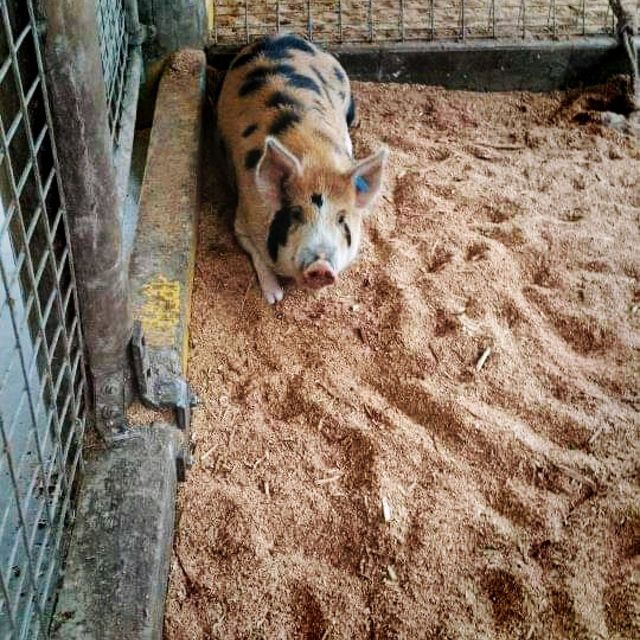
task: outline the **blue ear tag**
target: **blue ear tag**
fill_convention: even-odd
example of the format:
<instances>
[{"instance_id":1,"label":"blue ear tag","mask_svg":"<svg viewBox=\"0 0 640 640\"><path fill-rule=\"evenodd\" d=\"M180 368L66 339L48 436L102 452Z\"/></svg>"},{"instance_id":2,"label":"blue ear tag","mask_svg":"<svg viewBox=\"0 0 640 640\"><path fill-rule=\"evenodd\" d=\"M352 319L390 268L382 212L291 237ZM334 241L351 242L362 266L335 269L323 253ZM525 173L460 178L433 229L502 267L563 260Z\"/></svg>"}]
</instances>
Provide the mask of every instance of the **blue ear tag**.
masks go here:
<instances>
[{"instance_id":1,"label":"blue ear tag","mask_svg":"<svg viewBox=\"0 0 640 640\"><path fill-rule=\"evenodd\" d=\"M356 190L360 193L367 193L369 189L369 185L365 178L361 176L357 176L355 179L355 184Z\"/></svg>"}]
</instances>

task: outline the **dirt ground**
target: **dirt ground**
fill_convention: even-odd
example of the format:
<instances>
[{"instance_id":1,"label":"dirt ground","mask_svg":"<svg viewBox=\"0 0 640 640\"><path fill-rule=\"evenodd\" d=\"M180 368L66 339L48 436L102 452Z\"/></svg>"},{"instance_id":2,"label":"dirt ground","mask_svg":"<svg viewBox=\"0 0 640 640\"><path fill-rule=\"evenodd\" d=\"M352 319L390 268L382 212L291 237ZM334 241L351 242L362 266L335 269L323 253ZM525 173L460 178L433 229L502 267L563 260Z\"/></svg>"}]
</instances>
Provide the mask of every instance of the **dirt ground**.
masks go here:
<instances>
[{"instance_id":1,"label":"dirt ground","mask_svg":"<svg viewBox=\"0 0 640 640\"><path fill-rule=\"evenodd\" d=\"M386 142L391 152L384 193L369 221L360 260L334 288L315 294L290 289L276 308L264 304L249 261L230 233L229 199L212 178L203 206L196 277L189 376L204 403L195 413L196 462L181 490L165 626L167 639L614 638L640 638L640 142L598 124L607 96L460 93L418 86L355 83L362 123L354 135L358 157Z\"/></svg>"}]
</instances>

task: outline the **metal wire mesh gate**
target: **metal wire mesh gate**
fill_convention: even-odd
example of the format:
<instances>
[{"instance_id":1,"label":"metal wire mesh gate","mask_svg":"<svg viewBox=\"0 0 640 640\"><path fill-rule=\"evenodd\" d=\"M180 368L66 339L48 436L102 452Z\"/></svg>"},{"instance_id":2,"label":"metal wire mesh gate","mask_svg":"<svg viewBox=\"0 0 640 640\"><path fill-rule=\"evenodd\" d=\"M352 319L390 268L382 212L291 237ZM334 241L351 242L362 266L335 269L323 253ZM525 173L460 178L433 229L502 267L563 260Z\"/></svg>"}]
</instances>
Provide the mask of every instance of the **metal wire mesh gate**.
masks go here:
<instances>
[{"instance_id":1,"label":"metal wire mesh gate","mask_svg":"<svg viewBox=\"0 0 640 640\"><path fill-rule=\"evenodd\" d=\"M98 30L100 45L102 66L105 85L109 116L109 123L114 144L118 138L125 90L129 40L127 28L124 0L98 0L97 5Z\"/></svg>"},{"instance_id":2,"label":"metal wire mesh gate","mask_svg":"<svg viewBox=\"0 0 640 640\"><path fill-rule=\"evenodd\" d=\"M216 45L234 45L282 30L290 30L306 34L309 38L322 42L398 42L412 40L452 40L472 38L553 38L613 33L614 17L607 0L455 0L451 2L444 0L210 0L212 16L212 37Z\"/></svg>"},{"instance_id":3,"label":"metal wire mesh gate","mask_svg":"<svg viewBox=\"0 0 640 640\"><path fill-rule=\"evenodd\" d=\"M48 99L33 7L31 2L2 2L0 89L0 292L0 428L3 448L0 464L0 629L9 630L16 637L36 636L46 627L61 557L63 534L81 461L81 445L86 416L82 338L62 191L48 105Z\"/></svg>"},{"instance_id":4,"label":"metal wire mesh gate","mask_svg":"<svg viewBox=\"0 0 640 640\"><path fill-rule=\"evenodd\" d=\"M64 192L54 133L39 33L43 20L33 0L0 0L0 433L2 447L0 451L0 638L34 638L46 636L65 549L65 533L73 515L73 503L83 463L82 442L89 409L83 338ZM99 0L96 7L104 86L108 108L108 125L116 159L123 117L129 54L125 0Z\"/></svg>"}]
</instances>

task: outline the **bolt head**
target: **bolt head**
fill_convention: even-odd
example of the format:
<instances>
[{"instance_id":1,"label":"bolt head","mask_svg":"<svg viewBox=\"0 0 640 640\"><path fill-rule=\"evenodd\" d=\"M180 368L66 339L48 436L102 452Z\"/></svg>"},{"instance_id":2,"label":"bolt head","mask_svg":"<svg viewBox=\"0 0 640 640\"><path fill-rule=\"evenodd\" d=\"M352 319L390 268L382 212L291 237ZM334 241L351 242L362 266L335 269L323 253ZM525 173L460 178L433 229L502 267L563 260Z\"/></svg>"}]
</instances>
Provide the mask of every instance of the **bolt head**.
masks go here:
<instances>
[{"instance_id":1,"label":"bolt head","mask_svg":"<svg viewBox=\"0 0 640 640\"><path fill-rule=\"evenodd\" d=\"M120 415L120 410L117 406L111 405L105 405L102 409L101 413L103 418L106 420L112 420Z\"/></svg>"}]
</instances>

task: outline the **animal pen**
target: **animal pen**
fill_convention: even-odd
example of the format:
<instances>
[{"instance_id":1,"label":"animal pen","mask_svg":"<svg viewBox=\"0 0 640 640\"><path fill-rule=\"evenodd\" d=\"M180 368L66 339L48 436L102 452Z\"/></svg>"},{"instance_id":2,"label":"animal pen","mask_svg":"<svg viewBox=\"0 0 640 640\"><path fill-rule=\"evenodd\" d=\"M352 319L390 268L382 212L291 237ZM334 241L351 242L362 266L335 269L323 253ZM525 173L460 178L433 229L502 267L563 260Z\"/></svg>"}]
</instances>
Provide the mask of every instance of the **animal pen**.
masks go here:
<instances>
[{"instance_id":1,"label":"animal pen","mask_svg":"<svg viewBox=\"0 0 640 640\"><path fill-rule=\"evenodd\" d=\"M600 0L457 0L88 0L0 0L0 435L0 638L150 638L162 635L166 583L172 568L172 599L201 588L179 554L171 561L176 486L194 460L203 469L220 444L204 446L190 430L195 396L186 380L192 288L200 188L210 172L210 107L205 107L205 58L222 75L232 56L243 46L276 32L293 31L335 53L353 80L416 83L479 91L553 91L588 87L625 74L627 95L604 101L615 123L631 113L638 89L637 37L638 3ZM182 621L175 605L167 633L171 637L237 637L215 629L226 622L224 611L203 631L177 631ZM298 637L348 637L325 619ZM521 143L508 142L474 151L482 162ZM435 335L446 335L459 320L437 317ZM638 518L625 528L637 559ZM234 253L219 230L206 244ZM434 274L450 258L433 246ZM488 247L483 242L469 249L469 260L481 259ZM314 482L324 488L340 481L342 470ZM509 597L498 576L490 601ZM136 409L127 418L127 409L136 398L152 412ZM202 389L208 388L201 375L208 366L192 365ZM384 497L382 520L391 522L393 509ZM384 581L397 584L396 570L388 563ZM248 290L238 292L241 322ZM253 471L268 458L266 453L247 465ZM373 105L377 87L362 88ZM369 637L388 637L380 623ZM229 531L230 548L245 549ZM382 409L364 406L369 420ZM203 316L218 311L199 302ZM205 401L204 416L218 418ZM271 498L267 479L259 490ZM483 350L478 372L491 353ZM299 418L282 410L284 422ZM221 448L231 448L234 430ZM318 609L312 599L301 608ZM412 177L403 168L397 180ZM637 410L637 396L626 403Z\"/></svg>"}]
</instances>

